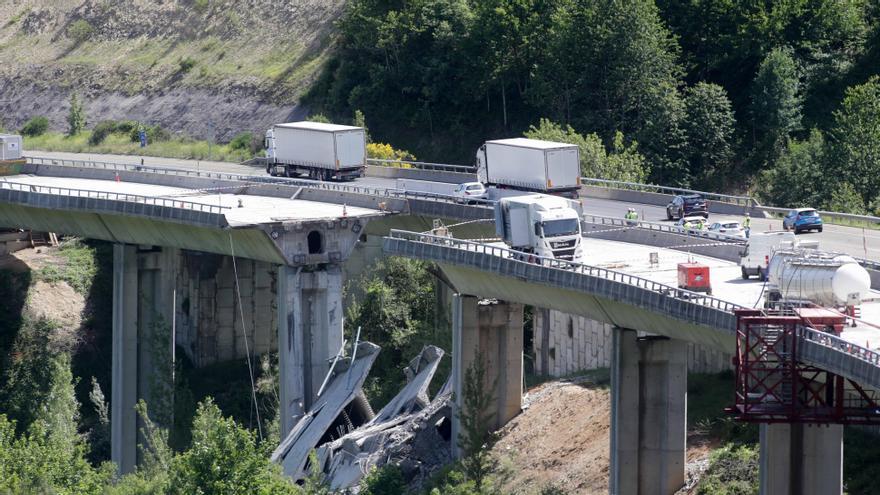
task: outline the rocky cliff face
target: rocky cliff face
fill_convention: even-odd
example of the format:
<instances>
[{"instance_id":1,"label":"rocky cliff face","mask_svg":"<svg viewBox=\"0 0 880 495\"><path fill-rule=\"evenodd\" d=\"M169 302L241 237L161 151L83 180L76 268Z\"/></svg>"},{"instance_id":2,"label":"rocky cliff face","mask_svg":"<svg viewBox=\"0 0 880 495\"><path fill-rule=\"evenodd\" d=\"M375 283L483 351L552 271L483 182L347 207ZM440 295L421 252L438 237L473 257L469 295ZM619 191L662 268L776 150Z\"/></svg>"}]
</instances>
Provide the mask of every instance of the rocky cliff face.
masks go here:
<instances>
[{"instance_id":1,"label":"rocky cliff face","mask_svg":"<svg viewBox=\"0 0 880 495\"><path fill-rule=\"evenodd\" d=\"M105 119L136 119L196 137L207 138L212 126L217 138L223 140L243 130L263 131L270 123L303 117L307 111L297 105L298 98L315 78L331 47L333 23L342 11L344 0L297 0L280 2L267 0L130 0L124 3L110 0L0 0L0 125L17 130L30 116L47 115L55 128L63 129L69 97L73 91L83 97L90 125Z\"/></svg>"}]
</instances>

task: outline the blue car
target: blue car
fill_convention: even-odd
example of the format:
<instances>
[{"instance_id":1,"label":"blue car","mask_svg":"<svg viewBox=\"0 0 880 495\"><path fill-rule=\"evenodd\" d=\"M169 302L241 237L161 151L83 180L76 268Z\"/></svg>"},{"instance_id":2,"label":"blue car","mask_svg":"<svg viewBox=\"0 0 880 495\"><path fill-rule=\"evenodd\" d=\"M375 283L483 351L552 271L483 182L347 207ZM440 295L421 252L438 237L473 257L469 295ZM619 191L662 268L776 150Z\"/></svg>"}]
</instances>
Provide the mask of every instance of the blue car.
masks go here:
<instances>
[{"instance_id":1,"label":"blue car","mask_svg":"<svg viewBox=\"0 0 880 495\"><path fill-rule=\"evenodd\" d=\"M823 227L823 222L817 210L810 208L799 208L790 211L783 219L783 229L787 231L792 230L797 234L804 231L815 230L822 233Z\"/></svg>"}]
</instances>

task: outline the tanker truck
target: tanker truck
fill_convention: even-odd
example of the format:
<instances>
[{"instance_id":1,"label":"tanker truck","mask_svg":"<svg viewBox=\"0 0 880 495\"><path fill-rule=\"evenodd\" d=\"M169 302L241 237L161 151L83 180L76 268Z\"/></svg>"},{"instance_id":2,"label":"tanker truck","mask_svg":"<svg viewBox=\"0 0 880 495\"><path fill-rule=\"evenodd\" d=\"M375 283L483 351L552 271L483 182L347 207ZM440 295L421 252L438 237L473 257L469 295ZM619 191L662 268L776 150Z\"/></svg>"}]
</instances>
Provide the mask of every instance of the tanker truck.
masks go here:
<instances>
[{"instance_id":1,"label":"tanker truck","mask_svg":"<svg viewBox=\"0 0 880 495\"><path fill-rule=\"evenodd\" d=\"M477 179L486 186L493 186L498 189L508 189L552 194L577 199L580 186L580 168L579 149L578 145L522 138L486 141L476 153Z\"/></svg>"},{"instance_id":2,"label":"tanker truck","mask_svg":"<svg viewBox=\"0 0 880 495\"><path fill-rule=\"evenodd\" d=\"M265 135L265 142L267 158L267 173L273 176L279 175L287 177L306 175L310 178L322 180L348 180L363 176L366 163L366 135L363 127L358 127L306 121L275 124Z\"/></svg>"},{"instance_id":3,"label":"tanker truck","mask_svg":"<svg viewBox=\"0 0 880 495\"><path fill-rule=\"evenodd\" d=\"M583 262L582 234L580 222L582 213L580 203L563 198L540 194L500 198L495 207L495 218L496 232L510 248L528 254L577 262Z\"/></svg>"},{"instance_id":4,"label":"tanker truck","mask_svg":"<svg viewBox=\"0 0 880 495\"><path fill-rule=\"evenodd\" d=\"M868 296L871 282L869 273L854 259L847 255L817 251L810 249L781 249L774 253L768 268L768 300L776 301L808 302L824 307L854 307L860 305L862 300Z\"/></svg>"}]
</instances>

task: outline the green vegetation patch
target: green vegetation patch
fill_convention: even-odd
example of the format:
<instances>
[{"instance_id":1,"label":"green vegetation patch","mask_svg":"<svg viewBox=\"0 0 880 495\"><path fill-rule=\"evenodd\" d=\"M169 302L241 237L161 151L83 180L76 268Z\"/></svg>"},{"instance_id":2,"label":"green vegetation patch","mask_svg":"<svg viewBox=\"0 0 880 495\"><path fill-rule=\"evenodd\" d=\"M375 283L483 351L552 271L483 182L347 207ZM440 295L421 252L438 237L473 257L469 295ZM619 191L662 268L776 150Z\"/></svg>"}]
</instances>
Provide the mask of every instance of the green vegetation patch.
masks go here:
<instances>
[{"instance_id":1,"label":"green vegetation patch","mask_svg":"<svg viewBox=\"0 0 880 495\"><path fill-rule=\"evenodd\" d=\"M86 244L78 239L71 239L62 243L58 252L66 261L60 266L46 266L36 271L36 279L50 283L65 282L80 294L88 295L93 280L97 271L97 267L95 255L95 248Z\"/></svg>"},{"instance_id":2,"label":"green vegetation patch","mask_svg":"<svg viewBox=\"0 0 880 495\"><path fill-rule=\"evenodd\" d=\"M757 495L759 490L759 454L757 446L739 445L730 444L712 453L709 467L704 474L696 491L697 495Z\"/></svg>"}]
</instances>

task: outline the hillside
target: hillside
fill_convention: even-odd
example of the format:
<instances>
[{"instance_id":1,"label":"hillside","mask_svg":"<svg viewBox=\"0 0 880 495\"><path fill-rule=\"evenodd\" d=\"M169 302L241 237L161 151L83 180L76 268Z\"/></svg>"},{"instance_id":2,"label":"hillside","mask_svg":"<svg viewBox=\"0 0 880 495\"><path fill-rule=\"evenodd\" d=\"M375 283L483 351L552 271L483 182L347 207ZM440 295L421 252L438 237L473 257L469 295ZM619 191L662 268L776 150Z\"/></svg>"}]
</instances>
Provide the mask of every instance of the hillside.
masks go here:
<instances>
[{"instance_id":1,"label":"hillside","mask_svg":"<svg viewBox=\"0 0 880 495\"><path fill-rule=\"evenodd\" d=\"M263 130L269 123L296 117L304 112L297 105L298 98L312 81L330 49L330 33L345 1L341 0L303 0L292 2L213 0L133 0L123 5L105 0L0 0L0 111L0 125L17 130L31 115L47 115L55 129L63 129L70 92L76 92L83 96L90 125L105 119L135 119L198 137L208 137L208 119L214 122L217 138L222 141L243 130Z\"/></svg>"}]
</instances>

